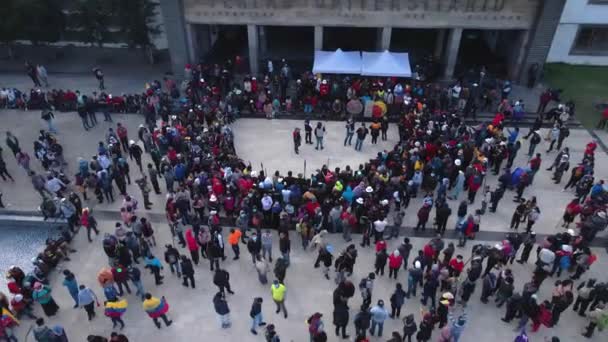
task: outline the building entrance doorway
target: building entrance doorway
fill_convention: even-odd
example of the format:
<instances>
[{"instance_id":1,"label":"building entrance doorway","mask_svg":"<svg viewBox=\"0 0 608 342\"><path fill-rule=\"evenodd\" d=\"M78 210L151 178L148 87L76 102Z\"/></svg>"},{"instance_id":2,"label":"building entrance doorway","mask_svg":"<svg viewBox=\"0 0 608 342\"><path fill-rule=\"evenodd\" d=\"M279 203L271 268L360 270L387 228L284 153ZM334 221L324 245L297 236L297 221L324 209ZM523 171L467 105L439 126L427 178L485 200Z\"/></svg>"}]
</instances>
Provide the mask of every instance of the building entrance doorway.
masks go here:
<instances>
[{"instance_id":1,"label":"building entrance doorway","mask_svg":"<svg viewBox=\"0 0 608 342\"><path fill-rule=\"evenodd\" d=\"M376 51L377 46L380 39L379 34L381 30L377 28L345 27L329 27L325 26L323 34L323 50L333 51L339 48L345 51Z\"/></svg>"}]
</instances>

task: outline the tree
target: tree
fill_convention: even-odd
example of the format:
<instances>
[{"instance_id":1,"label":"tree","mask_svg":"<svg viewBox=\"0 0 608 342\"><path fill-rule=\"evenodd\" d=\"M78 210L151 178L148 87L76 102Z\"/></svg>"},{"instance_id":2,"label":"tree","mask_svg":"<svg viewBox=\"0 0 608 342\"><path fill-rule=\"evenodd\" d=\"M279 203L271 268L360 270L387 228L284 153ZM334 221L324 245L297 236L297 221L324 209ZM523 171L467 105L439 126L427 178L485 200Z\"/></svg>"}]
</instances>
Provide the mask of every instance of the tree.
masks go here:
<instances>
[{"instance_id":1,"label":"tree","mask_svg":"<svg viewBox=\"0 0 608 342\"><path fill-rule=\"evenodd\" d=\"M85 0L80 2L78 9L76 21L79 29L81 29L82 37L83 41L92 45L96 44L100 47L102 47L104 42L107 42L109 38L108 24L110 15L109 2L105 0Z\"/></svg>"},{"instance_id":2,"label":"tree","mask_svg":"<svg viewBox=\"0 0 608 342\"><path fill-rule=\"evenodd\" d=\"M115 0L115 4L118 14L119 24L122 32L125 36L127 43L130 47L137 47L148 48L153 46L152 41L152 37L157 35L161 32L160 25L156 23L155 18L157 11L158 3L150 0L132 0L128 1L120 0Z\"/></svg>"},{"instance_id":3,"label":"tree","mask_svg":"<svg viewBox=\"0 0 608 342\"><path fill-rule=\"evenodd\" d=\"M60 40L65 29L66 23L65 16L62 10L62 5L60 0L16 0L20 3L18 12L22 26L23 38L30 40L33 44L37 44L41 42L56 42ZM7 0L0 0L2 2Z\"/></svg>"},{"instance_id":4,"label":"tree","mask_svg":"<svg viewBox=\"0 0 608 342\"><path fill-rule=\"evenodd\" d=\"M3 13L4 18L0 22L0 41L7 45L9 59L13 57L12 43L19 38L19 32L22 26L21 17L19 14L19 7L18 0L0 0L0 13Z\"/></svg>"}]
</instances>

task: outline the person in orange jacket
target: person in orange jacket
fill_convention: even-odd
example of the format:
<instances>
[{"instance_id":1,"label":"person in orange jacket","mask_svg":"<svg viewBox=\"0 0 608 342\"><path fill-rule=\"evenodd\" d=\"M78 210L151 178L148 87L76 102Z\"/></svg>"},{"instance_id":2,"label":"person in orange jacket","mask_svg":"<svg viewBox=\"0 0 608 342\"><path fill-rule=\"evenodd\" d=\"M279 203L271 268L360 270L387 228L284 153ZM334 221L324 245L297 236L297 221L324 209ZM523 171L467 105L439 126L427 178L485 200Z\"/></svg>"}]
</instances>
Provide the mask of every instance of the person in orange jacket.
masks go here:
<instances>
[{"instance_id":1,"label":"person in orange jacket","mask_svg":"<svg viewBox=\"0 0 608 342\"><path fill-rule=\"evenodd\" d=\"M240 229L236 228L235 229L231 229L228 238L228 242L230 245L235 255L233 259L234 260L238 260L240 255L240 251L238 243L242 236L242 233Z\"/></svg>"}]
</instances>

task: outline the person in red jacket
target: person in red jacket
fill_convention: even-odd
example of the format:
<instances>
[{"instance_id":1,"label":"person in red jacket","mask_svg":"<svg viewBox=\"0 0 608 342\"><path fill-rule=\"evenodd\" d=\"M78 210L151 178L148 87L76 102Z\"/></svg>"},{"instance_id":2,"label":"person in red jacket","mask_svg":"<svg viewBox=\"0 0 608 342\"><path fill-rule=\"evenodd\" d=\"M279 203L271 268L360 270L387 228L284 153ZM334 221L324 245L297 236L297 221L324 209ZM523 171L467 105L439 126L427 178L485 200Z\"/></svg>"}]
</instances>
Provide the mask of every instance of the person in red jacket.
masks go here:
<instances>
[{"instance_id":1,"label":"person in red jacket","mask_svg":"<svg viewBox=\"0 0 608 342\"><path fill-rule=\"evenodd\" d=\"M418 222L414 230L417 231L420 227L424 232L426 224L428 220L431 209L431 205L427 203L425 203L419 210L417 214L418 216Z\"/></svg>"},{"instance_id":2,"label":"person in red jacket","mask_svg":"<svg viewBox=\"0 0 608 342\"><path fill-rule=\"evenodd\" d=\"M563 217L564 222L562 225L563 228L568 228L569 224L573 222L576 216L582 211L582 207L579 203L578 199L573 199L567 206L564 212Z\"/></svg>"},{"instance_id":3,"label":"person in red jacket","mask_svg":"<svg viewBox=\"0 0 608 342\"><path fill-rule=\"evenodd\" d=\"M396 278L397 280L397 275L400 268L403 262L403 258L400 254L399 250L395 250L389 257L389 277L390 279L393 275L395 280Z\"/></svg>"},{"instance_id":4,"label":"person in red jacket","mask_svg":"<svg viewBox=\"0 0 608 342\"><path fill-rule=\"evenodd\" d=\"M199 261L199 246L194 235L192 228L188 228L185 233L185 237L187 246L190 253L193 261L195 265L198 265Z\"/></svg>"},{"instance_id":5,"label":"person in red jacket","mask_svg":"<svg viewBox=\"0 0 608 342\"><path fill-rule=\"evenodd\" d=\"M376 253L380 252L382 250L386 250L387 248L387 246L386 241L382 240L380 240L376 243L375 247Z\"/></svg>"},{"instance_id":6,"label":"person in red jacket","mask_svg":"<svg viewBox=\"0 0 608 342\"><path fill-rule=\"evenodd\" d=\"M476 194L478 190L481 186L483 182L483 177L481 173L477 171L476 171L469 177L468 182L469 191L468 194L468 199L471 205L472 203L473 205L475 198Z\"/></svg>"},{"instance_id":7,"label":"person in red jacket","mask_svg":"<svg viewBox=\"0 0 608 342\"><path fill-rule=\"evenodd\" d=\"M456 257L451 259L449 263L449 269L450 277L456 277L460 275L460 274L463 270L465 265L463 260L463 256L461 255L457 255Z\"/></svg>"}]
</instances>

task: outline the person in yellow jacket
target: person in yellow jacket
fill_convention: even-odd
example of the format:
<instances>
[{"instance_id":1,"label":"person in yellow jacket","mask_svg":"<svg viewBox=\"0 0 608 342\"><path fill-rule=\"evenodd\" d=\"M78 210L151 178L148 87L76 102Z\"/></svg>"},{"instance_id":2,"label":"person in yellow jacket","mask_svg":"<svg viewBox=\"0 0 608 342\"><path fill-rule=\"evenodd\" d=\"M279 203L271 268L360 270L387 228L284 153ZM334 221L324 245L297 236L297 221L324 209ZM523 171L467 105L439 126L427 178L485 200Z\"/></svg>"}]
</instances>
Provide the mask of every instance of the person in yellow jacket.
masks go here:
<instances>
[{"instance_id":1,"label":"person in yellow jacket","mask_svg":"<svg viewBox=\"0 0 608 342\"><path fill-rule=\"evenodd\" d=\"M278 313L282 310L286 319L289 316L285 306L285 300L286 288L284 284L279 283L279 281L275 279L271 285L271 289L272 297L277 307L276 313Z\"/></svg>"}]
</instances>

